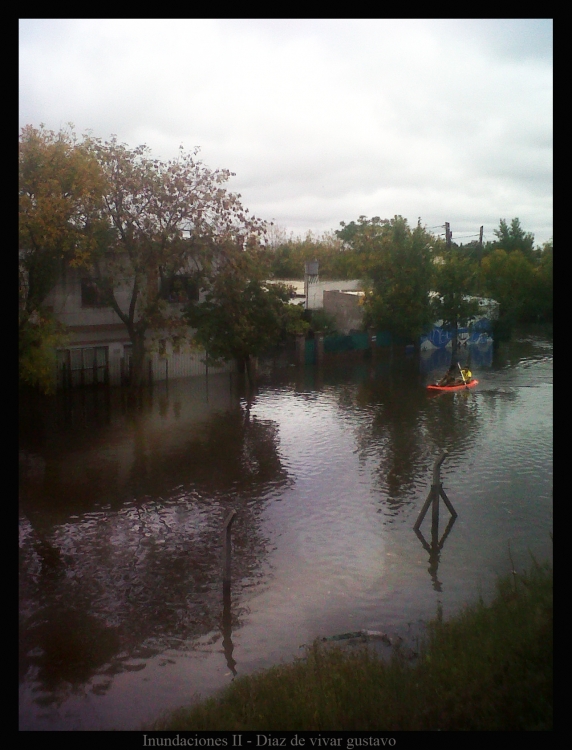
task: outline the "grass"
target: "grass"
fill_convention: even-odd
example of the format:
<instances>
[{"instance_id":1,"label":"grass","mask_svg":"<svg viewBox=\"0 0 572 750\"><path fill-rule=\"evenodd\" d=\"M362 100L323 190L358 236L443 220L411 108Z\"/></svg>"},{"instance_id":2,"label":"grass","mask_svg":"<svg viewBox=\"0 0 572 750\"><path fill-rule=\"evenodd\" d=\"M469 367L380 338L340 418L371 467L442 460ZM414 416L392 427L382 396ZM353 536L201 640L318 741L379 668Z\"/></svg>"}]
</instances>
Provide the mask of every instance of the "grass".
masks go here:
<instances>
[{"instance_id":1,"label":"grass","mask_svg":"<svg viewBox=\"0 0 572 750\"><path fill-rule=\"evenodd\" d=\"M488 606L481 600L447 622L431 621L418 659L412 664L396 649L390 661L384 661L369 650L344 651L315 642L308 650L304 659L290 664L281 664L259 673L239 678L218 695L161 717L151 728L157 730L265 730L355 730L393 731L403 730L552 730L553 631L553 566L535 563L528 573L499 579L495 599Z\"/></svg>"}]
</instances>

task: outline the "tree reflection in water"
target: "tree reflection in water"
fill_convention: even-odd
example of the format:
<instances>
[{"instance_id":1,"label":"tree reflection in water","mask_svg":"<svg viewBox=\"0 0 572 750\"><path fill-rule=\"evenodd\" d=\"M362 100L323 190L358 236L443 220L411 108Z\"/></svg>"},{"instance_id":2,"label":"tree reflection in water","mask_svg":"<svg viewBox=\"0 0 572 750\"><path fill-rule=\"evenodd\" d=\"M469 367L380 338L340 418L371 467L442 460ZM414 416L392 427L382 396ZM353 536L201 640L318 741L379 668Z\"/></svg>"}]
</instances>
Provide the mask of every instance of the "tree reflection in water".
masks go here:
<instances>
[{"instance_id":1,"label":"tree reflection in water","mask_svg":"<svg viewBox=\"0 0 572 750\"><path fill-rule=\"evenodd\" d=\"M232 677L297 654L301 631L315 634L366 627L386 629L434 616L435 604L448 614L473 595L477 587L491 587L506 561L506 539L510 538L520 559L551 554L542 538L551 526L552 343L525 339L503 349L476 389L430 398L424 386L433 377L403 356L319 367L289 368L262 387L253 404L211 379L208 394L191 382L158 387L138 405L118 402L91 404L88 392L67 394L68 410L52 405L43 415L30 411L21 441L20 536L22 722L28 727L135 726L156 704L175 708L196 690L211 692ZM461 523L434 529L426 520L417 539L411 528L429 489L433 461L446 448L449 452L443 480ZM222 525L232 509L238 511L233 531L233 598L223 596L221 576Z\"/></svg>"},{"instance_id":2,"label":"tree reflection in water","mask_svg":"<svg viewBox=\"0 0 572 750\"><path fill-rule=\"evenodd\" d=\"M186 420L179 401L173 400L173 419L162 392L161 398L125 411L123 425L112 434L78 438L79 449L75 454L50 446L47 436L41 472L29 467L35 462L23 461L20 491L21 532L20 537L20 679L35 683L38 703L58 705L76 691L106 692L117 673L145 668L145 660L170 648L193 650L199 638L222 643L231 671L236 672L232 652L231 627L239 628L244 613L239 592L260 582L266 549L258 518L268 498L285 487L289 480L277 450L276 424L250 416L247 403L236 398L230 408L208 413L199 424ZM231 508L239 511L233 529L233 607L229 592L222 602L221 531L224 518Z\"/></svg>"},{"instance_id":3,"label":"tree reflection in water","mask_svg":"<svg viewBox=\"0 0 572 750\"><path fill-rule=\"evenodd\" d=\"M455 456L468 448L479 428L479 412L477 403L470 391L444 395L441 399L428 397L416 359L403 357L399 361L372 363L370 377L362 379L355 397L355 404L364 411L356 436L358 452L362 461L373 460L375 464L375 481L382 499L380 509L388 523L400 516L403 508L414 502L427 481L427 472L431 467L435 453L447 448Z\"/></svg>"}]
</instances>

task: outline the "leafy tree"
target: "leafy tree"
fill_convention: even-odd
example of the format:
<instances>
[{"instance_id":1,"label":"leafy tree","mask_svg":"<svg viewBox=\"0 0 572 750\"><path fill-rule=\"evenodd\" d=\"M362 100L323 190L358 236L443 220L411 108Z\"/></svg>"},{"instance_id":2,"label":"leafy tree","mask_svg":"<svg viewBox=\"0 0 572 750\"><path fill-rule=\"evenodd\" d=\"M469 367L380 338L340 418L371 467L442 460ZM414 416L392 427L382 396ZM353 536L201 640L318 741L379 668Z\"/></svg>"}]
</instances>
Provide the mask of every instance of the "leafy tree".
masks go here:
<instances>
[{"instance_id":1,"label":"leafy tree","mask_svg":"<svg viewBox=\"0 0 572 750\"><path fill-rule=\"evenodd\" d=\"M509 253L503 249L496 249L483 259L483 267L484 283L488 294L500 303L500 317L511 324L526 320L530 306L531 297L535 281L535 267L524 255L520 250L515 250Z\"/></svg>"},{"instance_id":2,"label":"leafy tree","mask_svg":"<svg viewBox=\"0 0 572 750\"><path fill-rule=\"evenodd\" d=\"M378 264L380 256L380 249L383 244L387 245L388 232L391 228L391 221L376 216L370 219L362 215L358 219L357 223L353 221L348 224L341 222L342 230L336 230L335 235L350 249L346 253L351 259L349 263L353 270L353 277L364 279L368 277L372 269Z\"/></svg>"},{"instance_id":3,"label":"leafy tree","mask_svg":"<svg viewBox=\"0 0 572 750\"><path fill-rule=\"evenodd\" d=\"M436 240L418 223L413 231L405 219L399 215L389 221L368 223L362 222L361 230L354 236L353 243L366 258L365 271L371 282L364 304L365 322L378 328L388 330L395 335L418 345L420 335L432 321L429 294L432 278L432 249Z\"/></svg>"},{"instance_id":4,"label":"leafy tree","mask_svg":"<svg viewBox=\"0 0 572 750\"><path fill-rule=\"evenodd\" d=\"M452 350L452 356L455 357L458 345L458 327L467 325L471 317L475 316L479 310L478 302L468 297L474 286L474 279L476 271L476 267L473 261L463 255L456 248L438 258L439 262L435 264L434 287L435 294L432 303L433 320L442 320L443 329L453 331Z\"/></svg>"},{"instance_id":5,"label":"leafy tree","mask_svg":"<svg viewBox=\"0 0 572 750\"><path fill-rule=\"evenodd\" d=\"M267 269L259 249L252 245L244 251L239 247L228 253L217 269L205 282L207 291L204 300L190 302L185 311L186 321L196 329L195 339L206 351L209 358L215 361L235 359L240 372L246 371L251 384L254 379L252 359L259 356L271 347L285 341L288 336L304 332L309 326L303 319L303 311L300 306L288 304L291 295L286 285L267 283Z\"/></svg>"},{"instance_id":6,"label":"leafy tree","mask_svg":"<svg viewBox=\"0 0 572 750\"><path fill-rule=\"evenodd\" d=\"M20 326L19 337L19 379L21 383L37 388L44 393L49 394L55 391L56 349L65 346L67 339L64 327L49 314L42 314L36 311Z\"/></svg>"},{"instance_id":7,"label":"leafy tree","mask_svg":"<svg viewBox=\"0 0 572 750\"><path fill-rule=\"evenodd\" d=\"M66 265L78 265L84 262L98 244L104 227L100 213L104 183L103 176L97 162L83 144L79 143L73 130L56 132L40 127L25 126L19 136L19 359L20 379L47 392L54 389L55 355L53 346L62 342L60 327L45 308L45 299Z\"/></svg>"},{"instance_id":8,"label":"leafy tree","mask_svg":"<svg viewBox=\"0 0 572 750\"><path fill-rule=\"evenodd\" d=\"M309 324L309 331L314 332L312 333L320 332L325 336L337 333L337 325L335 317L324 311L323 307L317 309L309 309L304 311L304 318Z\"/></svg>"},{"instance_id":9,"label":"leafy tree","mask_svg":"<svg viewBox=\"0 0 572 750\"><path fill-rule=\"evenodd\" d=\"M534 300L536 304L536 315L538 319L551 322L553 318L553 241L544 242L538 266L535 270L535 291Z\"/></svg>"},{"instance_id":10,"label":"leafy tree","mask_svg":"<svg viewBox=\"0 0 572 750\"><path fill-rule=\"evenodd\" d=\"M468 258L476 265L481 265L483 254L483 246L477 241L472 241L466 244L460 243L458 246L456 243L452 243L455 248L462 252L463 256ZM475 279L475 283L478 283L478 279Z\"/></svg>"},{"instance_id":11,"label":"leafy tree","mask_svg":"<svg viewBox=\"0 0 572 750\"><path fill-rule=\"evenodd\" d=\"M350 246L337 237L335 233L324 232L320 237L309 232L302 238L282 238L280 242L271 244L266 243L265 255L269 262L270 273L272 277L280 279L303 279L305 263L315 260L319 261L319 274L321 279L338 279L359 278L358 267L356 254Z\"/></svg>"},{"instance_id":12,"label":"leafy tree","mask_svg":"<svg viewBox=\"0 0 572 750\"><path fill-rule=\"evenodd\" d=\"M108 241L91 258L92 275L104 298L125 325L133 345L132 366L132 384L139 385L143 379L148 333L154 331L163 338L178 340L186 336L187 326L180 309L168 304L164 297L164 282L178 273L194 275L197 283L223 261L230 249L242 248L249 239L263 232L263 224L254 217L248 217L237 194L229 193L223 186L233 174L227 170L211 170L196 158L198 149L188 153L181 148L177 158L166 161L152 159L146 145L130 148L113 137L107 142L91 138L87 142L90 151L98 161L107 179L103 211L110 230ZM128 305L120 304L121 295L128 296Z\"/></svg>"},{"instance_id":13,"label":"leafy tree","mask_svg":"<svg viewBox=\"0 0 572 750\"><path fill-rule=\"evenodd\" d=\"M388 224L388 220L383 220L377 216L370 219L361 214L357 222L353 221L348 224L344 222L340 222L341 229L335 231L335 235L344 242L354 245L360 246L360 240L367 236L371 239L371 237L381 234L384 226Z\"/></svg>"},{"instance_id":14,"label":"leafy tree","mask_svg":"<svg viewBox=\"0 0 572 750\"><path fill-rule=\"evenodd\" d=\"M274 250L268 256L272 263L270 273L274 278L283 279L301 279L304 275L304 261L300 258L296 252L292 242L286 242L281 244Z\"/></svg>"},{"instance_id":15,"label":"leafy tree","mask_svg":"<svg viewBox=\"0 0 572 750\"><path fill-rule=\"evenodd\" d=\"M509 227L505 219L500 220L499 228L493 232L499 239L494 243L496 248L502 249L509 253L517 250L521 252L525 258L531 261L535 261L534 244L534 234L524 231L518 218L513 218Z\"/></svg>"}]
</instances>

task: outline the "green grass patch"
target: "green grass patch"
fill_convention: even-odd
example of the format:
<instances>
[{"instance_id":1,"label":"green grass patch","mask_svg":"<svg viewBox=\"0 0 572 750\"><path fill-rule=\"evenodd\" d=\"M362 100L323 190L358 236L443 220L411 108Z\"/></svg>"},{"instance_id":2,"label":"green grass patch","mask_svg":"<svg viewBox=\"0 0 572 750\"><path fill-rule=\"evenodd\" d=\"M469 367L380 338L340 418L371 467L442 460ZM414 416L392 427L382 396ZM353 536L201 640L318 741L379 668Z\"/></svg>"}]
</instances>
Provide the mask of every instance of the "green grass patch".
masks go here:
<instances>
[{"instance_id":1,"label":"green grass patch","mask_svg":"<svg viewBox=\"0 0 572 750\"><path fill-rule=\"evenodd\" d=\"M418 659L411 664L397 648L389 660L383 660L370 650L345 651L315 642L307 651L304 659L239 678L216 696L160 718L151 729L242 731L366 730L385 731L408 730L552 730L553 632L553 566L535 563L529 572L499 580L495 599L487 606L481 599L447 622L431 621Z\"/></svg>"}]
</instances>

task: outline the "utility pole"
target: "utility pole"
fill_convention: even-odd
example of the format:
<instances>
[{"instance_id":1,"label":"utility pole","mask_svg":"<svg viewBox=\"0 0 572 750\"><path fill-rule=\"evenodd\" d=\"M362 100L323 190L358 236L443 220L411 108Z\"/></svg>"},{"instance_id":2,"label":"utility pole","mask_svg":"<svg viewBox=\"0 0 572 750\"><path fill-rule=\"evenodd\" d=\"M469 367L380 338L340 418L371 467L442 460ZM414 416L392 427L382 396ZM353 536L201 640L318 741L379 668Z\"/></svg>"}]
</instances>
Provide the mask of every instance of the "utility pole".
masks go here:
<instances>
[{"instance_id":1,"label":"utility pole","mask_svg":"<svg viewBox=\"0 0 572 750\"><path fill-rule=\"evenodd\" d=\"M304 289L305 297L305 309L309 310L309 288L310 284L319 282L318 281L319 264L317 260L305 263Z\"/></svg>"},{"instance_id":2,"label":"utility pole","mask_svg":"<svg viewBox=\"0 0 572 750\"><path fill-rule=\"evenodd\" d=\"M479 237L478 258L479 262L479 266L481 265L483 252L483 226L480 227Z\"/></svg>"},{"instance_id":3,"label":"utility pole","mask_svg":"<svg viewBox=\"0 0 572 750\"><path fill-rule=\"evenodd\" d=\"M451 245L451 240L452 238L450 228L450 224L449 222L445 222L446 243L448 249L450 249Z\"/></svg>"}]
</instances>

